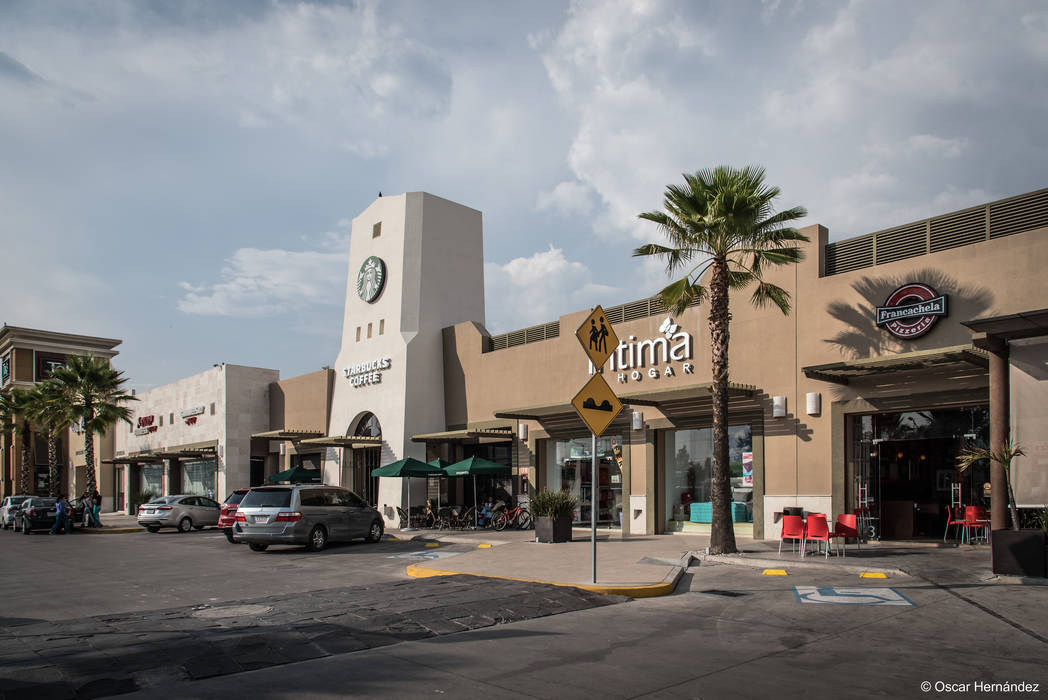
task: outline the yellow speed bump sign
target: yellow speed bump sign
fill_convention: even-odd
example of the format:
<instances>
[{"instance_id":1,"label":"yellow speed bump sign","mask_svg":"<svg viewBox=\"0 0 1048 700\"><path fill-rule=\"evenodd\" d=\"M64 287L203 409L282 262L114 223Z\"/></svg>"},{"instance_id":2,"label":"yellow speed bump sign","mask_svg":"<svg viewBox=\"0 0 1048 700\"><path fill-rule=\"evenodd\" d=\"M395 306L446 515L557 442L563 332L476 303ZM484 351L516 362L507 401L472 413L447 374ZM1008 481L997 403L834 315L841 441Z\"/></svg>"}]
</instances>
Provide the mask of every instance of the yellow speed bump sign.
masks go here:
<instances>
[{"instance_id":1,"label":"yellow speed bump sign","mask_svg":"<svg viewBox=\"0 0 1048 700\"><path fill-rule=\"evenodd\" d=\"M619 340L602 307L597 305L576 331L576 336L596 370L600 370L619 344Z\"/></svg>"},{"instance_id":2,"label":"yellow speed bump sign","mask_svg":"<svg viewBox=\"0 0 1048 700\"><path fill-rule=\"evenodd\" d=\"M622 409L623 405L601 374L594 374L572 400L572 404L576 411L595 436L600 437L605 431Z\"/></svg>"}]
</instances>

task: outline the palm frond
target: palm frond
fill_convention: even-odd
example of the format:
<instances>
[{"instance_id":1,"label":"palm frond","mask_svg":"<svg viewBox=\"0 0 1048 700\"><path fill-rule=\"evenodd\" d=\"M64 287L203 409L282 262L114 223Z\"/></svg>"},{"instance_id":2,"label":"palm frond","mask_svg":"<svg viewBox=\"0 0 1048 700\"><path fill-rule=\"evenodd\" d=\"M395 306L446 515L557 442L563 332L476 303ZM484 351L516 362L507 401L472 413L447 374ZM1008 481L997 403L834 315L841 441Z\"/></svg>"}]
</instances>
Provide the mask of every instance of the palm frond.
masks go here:
<instances>
[{"instance_id":1,"label":"palm frond","mask_svg":"<svg viewBox=\"0 0 1048 700\"><path fill-rule=\"evenodd\" d=\"M760 281L755 288L750 301L758 308L762 308L770 302L775 304L784 315L788 315L791 307L790 295L787 291L776 285L768 282Z\"/></svg>"},{"instance_id":2,"label":"palm frond","mask_svg":"<svg viewBox=\"0 0 1048 700\"><path fill-rule=\"evenodd\" d=\"M684 277L669 285L660 291L659 296L668 309L676 315L680 315L691 305L702 302L706 298L707 290L701 285L691 282L690 277Z\"/></svg>"}]
</instances>

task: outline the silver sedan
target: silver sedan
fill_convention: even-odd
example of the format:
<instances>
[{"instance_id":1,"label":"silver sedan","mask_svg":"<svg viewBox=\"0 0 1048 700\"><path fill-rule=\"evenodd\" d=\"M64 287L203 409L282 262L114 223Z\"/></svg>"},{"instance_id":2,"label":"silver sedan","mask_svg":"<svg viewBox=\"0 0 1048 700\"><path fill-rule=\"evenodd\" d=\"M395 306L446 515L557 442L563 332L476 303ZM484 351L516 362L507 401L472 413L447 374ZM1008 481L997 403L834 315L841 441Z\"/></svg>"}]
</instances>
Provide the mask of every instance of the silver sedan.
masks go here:
<instances>
[{"instance_id":1,"label":"silver sedan","mask_svg":"<svg viewBox=\"0 0 1048 700\"><path fill-rule=\"evenodd\" d=\"M156 532L162 527L175 527L181 532L189 532L192 528L201 529L207 526L217 526L220 513L220 505L212 499L202 496L181 494L161 497L139 506L137 516L138 524L151 532Z\"/></svg>"}]
</instances>

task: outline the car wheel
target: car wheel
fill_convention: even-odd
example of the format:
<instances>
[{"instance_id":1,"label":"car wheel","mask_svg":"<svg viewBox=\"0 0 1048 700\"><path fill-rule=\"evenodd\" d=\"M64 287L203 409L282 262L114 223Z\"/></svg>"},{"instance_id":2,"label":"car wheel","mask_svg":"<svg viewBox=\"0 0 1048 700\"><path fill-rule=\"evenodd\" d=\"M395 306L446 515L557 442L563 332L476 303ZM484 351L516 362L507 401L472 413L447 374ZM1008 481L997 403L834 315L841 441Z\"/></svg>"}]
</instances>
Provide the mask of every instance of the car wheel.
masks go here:
<instances>
[{"instance_id":1,"label":"car wheel","mask_svg":"<svg viewBox=\"0 0 1048 700\"><path fill-rule=\"evenodd\" d=\"M266 551L269 545L263 544L250 543L249 546L252 551L261 552Z\"/></svg>"},{"instance_id":2,"label":"car wheel","mask_svg":"<svg viewBox=\"0 0 1048 700\"><path fill-rule=\"evenodd\" d=\"M157 533L158 532L160 528L157 526L147 526L146 528L149 532L153 533Z\"/></svg>"},{"instance_id":3,"label":"car wheel","mask_svg":"<svg viewBox=\"0 0 1048 700\"><path fill-rule=\"evenodd\" d=\"M321 526L315 526L310 532L307 545L307 549L314 552L323 550L326 545L328 536L326 530Z\"/></svg>"},{"instance_id":4,"label":"car wheel","mask_svg":"<svg viewBox=\"0 0 1048 700\"><path fill-rule=\"evenodd\" d=\"M365 539L366 542L373 543L379 542L381 540L383 533L383 524L379 519L372 522L369 533Z\"/></svg>"},{"instance_id":5,"label":"car wheel","mask_svg":"<svg viewBox=\"0 0 1048 700\"><path fill-rule=\"evenodd\" d=\"M181 533L185 533L190 531L193 526L191 518L185 516L178 524L178 531Z\"/></svg>"},{"instance_id":6,"label":"car wheel","mask_svg":"<svg viewBox=\"0 0 1048 700\"><path fill-rule=\"evenodd\" d=\"M23 528L22 530L24 535L31 535L31 527L28 520L23 519L22 524L23 522Z\"/></svg>"},{"instance_id":7,"label":"car wheel","mask_svg":"<svg viewBox=\"0 0 1048 700\"><path fill-rule=\"evenodd\" d=\"M224 532L226 539L231 543L236 543L235 538L234 540L232 529L226 528Z\"/></svg>"}]
</instances>

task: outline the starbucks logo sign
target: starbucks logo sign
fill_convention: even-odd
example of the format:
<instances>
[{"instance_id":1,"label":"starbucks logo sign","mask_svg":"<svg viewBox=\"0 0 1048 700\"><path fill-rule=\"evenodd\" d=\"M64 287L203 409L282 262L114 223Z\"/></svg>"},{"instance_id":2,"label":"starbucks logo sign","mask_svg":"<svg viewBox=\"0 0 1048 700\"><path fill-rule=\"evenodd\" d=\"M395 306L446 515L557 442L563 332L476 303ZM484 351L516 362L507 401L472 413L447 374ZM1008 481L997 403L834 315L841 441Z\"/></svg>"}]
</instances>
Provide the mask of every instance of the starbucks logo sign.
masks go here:
<instances>
[{"instance_id":1,"label":"starbucks logo sign","mask_svg":"<svg viewBox=\"0 0 1048 700\"><path fill-rule=\"evenodd\" d=\"M382 291L385 282L386 270L384 262L378 256L370 256L363 263L358 273L356 287L358 296L367 303L371 303L375 301Z\"/></svg>"},{"instance_id":2,"label":"starbucks logo sign","mask_svg":"<svg viewBox=\"0 0 1048 700\"><path fill-rule=\"evenodd\" d=\"M904 339L912 339L927 333L940 317L947 315L947 296L939 294L926 284L910 283L898 288L888 297L883 306L876 307L876 326L885 328L896 337Z\"/></svg>"}]
</instances>

